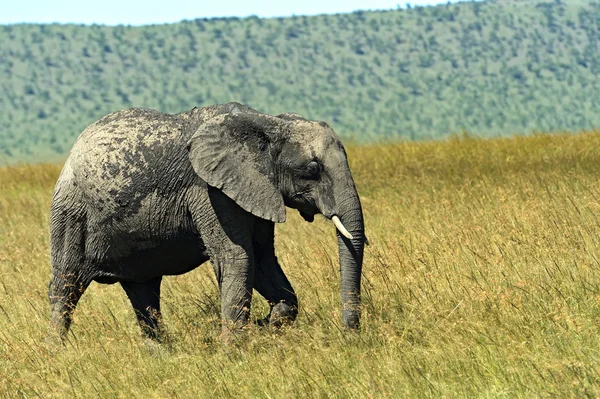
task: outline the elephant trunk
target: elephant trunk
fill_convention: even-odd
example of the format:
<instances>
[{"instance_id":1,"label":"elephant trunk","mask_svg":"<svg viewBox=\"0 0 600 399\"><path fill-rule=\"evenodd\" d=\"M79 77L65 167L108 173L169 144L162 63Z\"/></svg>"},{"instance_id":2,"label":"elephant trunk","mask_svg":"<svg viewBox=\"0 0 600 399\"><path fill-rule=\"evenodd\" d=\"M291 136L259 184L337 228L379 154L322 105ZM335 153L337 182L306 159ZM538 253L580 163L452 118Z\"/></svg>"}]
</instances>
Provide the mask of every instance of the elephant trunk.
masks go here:
<instances>
[{"instance_id":1,"label":"elephant trunk","mask_svg":"<svg viewBox=\"0 0 600 399\"><path fill-rule=\"evenodd\" d=\"M349 235L336 229L338 241L339 259L341 280L342 318L345 326L351 329L358 329L360 320L361 306L360 307L361 277L365 239L363 215L359 197L353 184L349 184L346 189L335 195L336 211L341 223Z\"/></svg>"}]
</instances>

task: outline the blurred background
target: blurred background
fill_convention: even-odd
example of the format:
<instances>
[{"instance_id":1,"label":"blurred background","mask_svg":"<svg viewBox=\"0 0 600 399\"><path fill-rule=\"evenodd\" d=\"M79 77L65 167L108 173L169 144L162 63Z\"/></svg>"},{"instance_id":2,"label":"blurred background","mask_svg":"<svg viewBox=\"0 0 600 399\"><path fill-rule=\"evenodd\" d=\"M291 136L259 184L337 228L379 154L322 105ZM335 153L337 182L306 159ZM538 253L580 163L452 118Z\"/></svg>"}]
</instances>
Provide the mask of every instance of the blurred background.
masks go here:
<instances>
[{"instance_id":1,"label":"blurred background","mask_svg":"<svg viewBox=\"0 0 600 399\"><path fill-rule=\"evenodd\" d=\"M38 1L3 2L0 8L0 163L62 160L79 133L92 122L113 111L129 107L146 107L173 113L204 105L238 100L266 113L296 112L313 119L328 121L347 140L363 142L387 138L408 140L437 139L464 132L482 137L589 129L600 125L600 102L597 79L600 68L598 52L600 9L598 2L585 0L503 0L452 2L421 1L399 4L393 1L306 1L296 5L273 1L251 2L119 1L109 0L92 4L70 0L50 2Z\"/></svg>"}]
</instances>

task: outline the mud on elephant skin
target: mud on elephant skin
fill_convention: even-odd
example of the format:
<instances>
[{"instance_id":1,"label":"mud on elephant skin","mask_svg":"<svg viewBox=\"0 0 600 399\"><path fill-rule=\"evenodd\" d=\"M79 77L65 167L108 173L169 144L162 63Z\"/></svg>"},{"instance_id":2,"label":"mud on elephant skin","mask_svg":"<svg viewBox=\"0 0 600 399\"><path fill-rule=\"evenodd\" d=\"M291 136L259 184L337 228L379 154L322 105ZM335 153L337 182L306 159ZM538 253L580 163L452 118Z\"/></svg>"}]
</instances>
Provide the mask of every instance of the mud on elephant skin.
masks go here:
<instances>
[{"instance_id":1,"label":"mud on elephant skin","mask_svg":"<svg viewBox=\"0 0 600 399\"><path fill-rule=\"evenodd\" d=\"M85 129L75 143L56 185L52 200L50 221L52 277L49 286L52 331L64 337L70 326L72 314L81 296L92 281L103 283L120 283L130 300L144 334L151 338L160 338L160 289L162 276L186 273L210 259L213 266L220 290L224 331L241 328L248 322L253 288L271 304L270 322L278 325L297 316L298 300L274 253L274 224L286 221L286 207L297 209L307 221L312 221L315 214L321 214L336 223L341 273L342 316L344 324L351 329L359 328L361 272L365 239L362 209L341 141L326 123L307 120L296 114L266 115L237 102L200 108L173 115L146 109L127 109L110 114Z\"/></svg>"}]
</instances>

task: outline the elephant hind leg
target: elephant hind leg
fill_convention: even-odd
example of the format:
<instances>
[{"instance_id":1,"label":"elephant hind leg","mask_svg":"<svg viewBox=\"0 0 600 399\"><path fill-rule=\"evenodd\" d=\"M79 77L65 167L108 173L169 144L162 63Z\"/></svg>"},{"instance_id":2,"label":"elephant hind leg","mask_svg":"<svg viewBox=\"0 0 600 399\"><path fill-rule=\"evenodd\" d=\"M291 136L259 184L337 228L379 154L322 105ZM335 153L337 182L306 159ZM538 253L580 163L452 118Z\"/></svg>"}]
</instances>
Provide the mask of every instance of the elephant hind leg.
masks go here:
<instances>
[{"instance_id":1,"label":"elephant hind leg","mask_svg":"<svg viewBox=\"0 0 600 399\"><path fill-rule=\"evenodd\" d=\"M121 284L127 295L133 307L139 324L144 335L148 338L155 340L160 341L162 335L161 330L160 297L160 289L162 277L158 277L144 282L123 281Z\"/></svg>"},{"instance_id":2,"label":"elephant hind leg","mask_svg":"<svg viewBox=\"0 0 600 399\"><path fill-rule=\"evenodd\" d=\"M50 327L50 334L58 334L59 338L64 339L69 330L75 308L82 295L91 282L91 276L85 262L86 218L85 211L79 206L67 206L61 201L57 201L52 204L50 228L51 232L51 243L52 276L49 285L48 293L51 310Z\"/></svg>"},{"instance_id":3,"label":"elephant hind leg","mask_svg":"<svg viewBox=\"0 0 600 399\"><path fill-rule=\"evenodd\" d=\"M59 273L55 271L49 285L49 299L51 308L50 329L50 334L57 334L61 340L65 338L69 330L72 320L73 313L81 297L86 289L89 285L90 281L83 279L78 273Z\"/></svg>"}]
</instances>

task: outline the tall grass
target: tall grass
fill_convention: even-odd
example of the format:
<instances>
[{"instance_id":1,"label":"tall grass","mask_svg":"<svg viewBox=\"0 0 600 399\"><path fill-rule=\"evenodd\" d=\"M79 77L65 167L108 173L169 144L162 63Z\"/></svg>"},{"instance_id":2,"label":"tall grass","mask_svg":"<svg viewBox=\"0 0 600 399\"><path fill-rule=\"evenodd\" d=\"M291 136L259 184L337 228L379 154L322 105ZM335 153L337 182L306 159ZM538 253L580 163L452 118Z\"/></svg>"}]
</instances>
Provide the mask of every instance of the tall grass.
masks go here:
<instances>
[{"instance_id":1,"label":"tall grass","mask_svg":"<svg viewBox=\"0 0 600 399\"><path fill-rule=\"evenodd\" d=\"M241 344L225 346L219 340L218 294L211 268L206 264L188 274L164 279L164 315L170 338L169 343L158 347L142 340L134 316L121 287L93 284L81 300L69 340L64 348L44 344L48 315L46 290L50 269L48 257L48 211L51 192L60 167L55 165L24 166L0 169L0 397L255 397L276 398L299 397L599 397L600 384L600 133L573 135L550 135L494 140L457 139L444 142L393 144L349 148L351 167L363 202L370 245L366 251L364 270L364 307L361 333L346 333L340 325L339 282L334 227L320 219L308 225L290 209L288 222L276 228L278 255L300 298L302 308L296 325L279 331L253 328ZM253 316L257 318L268 312L265 302L255 294Z\"/></svg>"}]
</instances>

